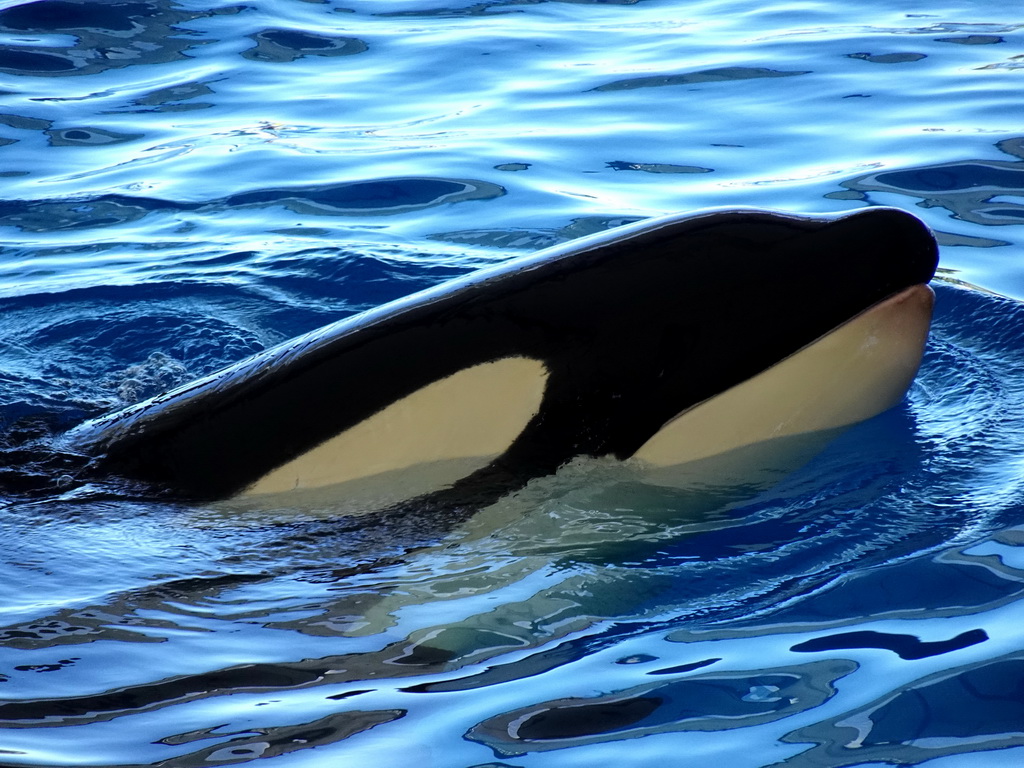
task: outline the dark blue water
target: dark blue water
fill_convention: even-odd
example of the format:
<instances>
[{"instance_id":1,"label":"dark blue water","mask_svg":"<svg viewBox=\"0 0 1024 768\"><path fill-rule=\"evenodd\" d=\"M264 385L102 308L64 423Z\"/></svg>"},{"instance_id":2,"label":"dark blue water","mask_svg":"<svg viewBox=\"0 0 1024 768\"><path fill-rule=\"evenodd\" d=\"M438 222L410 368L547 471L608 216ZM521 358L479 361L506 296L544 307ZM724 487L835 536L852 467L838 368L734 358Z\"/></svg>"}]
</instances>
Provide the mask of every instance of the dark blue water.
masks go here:
<instances>
[{"instance_id":1,"label":"dark blue water","mask_svg":"<svg viewBox=\"0 0 1024 768\"><path fill-rule=\"evenodd\" d=\"M926 764L935 768L1010 766L1024 762L1024 206L1024 26L1013 3L855 0L824 2L393 0L238 2L0 2L0 480L0 638L0 765L227 766L262 758L282 766L866 766ZM935 229L943 250L936 321L920 377L901 406L846 433L803 469L761 494L702 500L639 482L624 466L583 460L456 526L275 508L201 507L154 501L115 486L76 487L46 440L86 418L125 406L338 318L519 254L652 215L724 204L816 213L881 204L910 209Z\"/></svg>"}]
</instances>

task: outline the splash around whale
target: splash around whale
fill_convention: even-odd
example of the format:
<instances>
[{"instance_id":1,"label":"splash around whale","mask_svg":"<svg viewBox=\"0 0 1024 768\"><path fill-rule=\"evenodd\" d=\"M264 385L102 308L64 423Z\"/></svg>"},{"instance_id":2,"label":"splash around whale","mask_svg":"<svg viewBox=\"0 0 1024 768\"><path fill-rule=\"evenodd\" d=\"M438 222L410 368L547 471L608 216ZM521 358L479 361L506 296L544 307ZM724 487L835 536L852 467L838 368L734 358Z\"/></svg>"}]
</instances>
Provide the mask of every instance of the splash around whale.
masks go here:
<instances>
[{"instance_id":1,"label":"splash around whale","mask_svg":"<svg viewBox=\"0 0 1024 768\"><path fill-rule=\"evenodd\" d=\"M896 209L871 208L837 215L799 215L736 208L651 219L557 246L429 289L314 331L163 395L80 425L61 438L62 449L92 457L94 471L147 482L186 498L210 500L308 492L371 500L377 506L410 502L480 507L580 457L610 457L664 472L840 429L884 411L901 399L919 367L931 316L937 248L930 231L916 217Z\"/></svg>"}]
</instances>

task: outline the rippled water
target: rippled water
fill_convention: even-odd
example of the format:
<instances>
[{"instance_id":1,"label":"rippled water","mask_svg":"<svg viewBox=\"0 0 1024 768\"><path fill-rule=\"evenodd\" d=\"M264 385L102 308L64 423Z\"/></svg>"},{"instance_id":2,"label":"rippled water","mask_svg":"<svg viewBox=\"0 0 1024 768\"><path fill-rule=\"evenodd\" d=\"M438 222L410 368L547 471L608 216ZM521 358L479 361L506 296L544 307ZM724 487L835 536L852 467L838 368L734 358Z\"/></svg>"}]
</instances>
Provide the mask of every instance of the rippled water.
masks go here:
<instances>
[{"instance_id":1,"label":"rippled water","mask_svg":"<svg viewBox=\"0 0 1024 768\"><path fill-rule=\"evenodd\" d=\"M280 766L881 765L1008 766L1024 761L1024 440L1024 134L1021 129L1024 32L1013 3L852 0L781 2L390 0L239 2L0 2L0 420L3 425L0 692L0 763L13 766L229 765L273 757ZM841 211L877 203L910 209L935 229L943 249L936 322L920 377L903 405L849 432L779 486L755 495L697 499L642 483L621 466L582 460L459 524L160 502L113 489L74 489L57 457L39 459L39 444L83 419L132 403L329 321L509 257L652 215L711 206L758 206L794 211Z\"/></svg>"}]
</instances>

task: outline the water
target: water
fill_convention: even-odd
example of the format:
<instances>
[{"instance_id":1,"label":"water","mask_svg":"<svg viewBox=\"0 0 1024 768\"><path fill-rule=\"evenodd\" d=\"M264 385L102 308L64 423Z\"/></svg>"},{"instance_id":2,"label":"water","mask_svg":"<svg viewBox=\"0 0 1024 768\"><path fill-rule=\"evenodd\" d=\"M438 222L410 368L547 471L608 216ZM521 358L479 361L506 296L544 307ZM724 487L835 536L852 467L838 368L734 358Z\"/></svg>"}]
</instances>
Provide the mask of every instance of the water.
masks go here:
<instances>
[{"instance_id":1,"label":"water","mask_svg":"<svg viewBox=\"0 0 1024 768\"><path fill-rule=\"evenodd\" d=\"M0 3L0 304L0 412L6 468L3 505L0 760L6 766L236 765L259 758L284 766L822 766L924 764L937 768L1016 765L1024 760L1024 607L1024 305L1024 139L1020 127L1024 32L1012 2L781 2L369 0L346 2L70 2ZM620 466L581 461L460 525L311 515L291 510L185 506L115 490L85 493L69 484L57 457L26 465L18 451L93 416L162 391L304 331L482 266L641 217L711 206L759 206L794 211L842 211L878 203L909 209L935 229L943 249L936 322L921 374L903 405L849 432L779 486L751 497L695 501L639 482Z\"/></svg>"}]
</instances>

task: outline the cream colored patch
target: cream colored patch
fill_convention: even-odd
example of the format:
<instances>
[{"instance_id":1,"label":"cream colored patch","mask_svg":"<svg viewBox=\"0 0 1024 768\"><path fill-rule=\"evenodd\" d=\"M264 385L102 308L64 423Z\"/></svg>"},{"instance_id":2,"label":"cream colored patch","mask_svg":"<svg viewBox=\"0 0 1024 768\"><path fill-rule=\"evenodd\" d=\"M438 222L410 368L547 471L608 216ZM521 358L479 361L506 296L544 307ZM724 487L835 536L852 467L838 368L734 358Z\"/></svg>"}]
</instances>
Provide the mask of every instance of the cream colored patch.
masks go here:
<instances>
[{"instance_id":1,"label":"cream colored patch","mask_svg":"<svg viewBox=\"0 0 1024 768\"><path fill-rule=\"evenodd\" d=\"M919 367L930 324L934 295L929 287L918 284L874 306L765 371L681 413L662 428L636 452L634 457L658 468L706 459L765 441L838 429L875 416L897 403L904 395Z\"/></svg>"},{"instance_id":2,"label":"cream colored patch","mask_svg":"<svg viewBox=\"0 0 1024 768\"><path fill-rule=\"evenodd\" d=\"M442 488L483 467L505 451L539 410L549 372L541 361L520 357L511 357L470 367L423 387L300 456L275 469L246 489L242 495L259 495L342 484L416 467L417 471L406 473L400 480L402 497L408 498ZM391 494L397 490L389 483Z\"/></svg>"}]
</instances>

